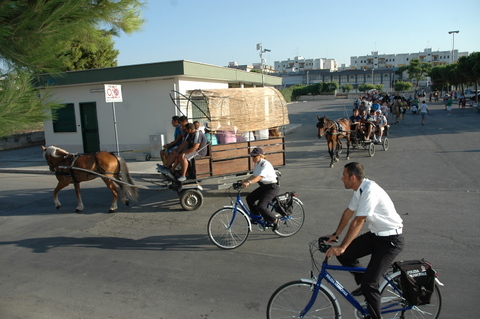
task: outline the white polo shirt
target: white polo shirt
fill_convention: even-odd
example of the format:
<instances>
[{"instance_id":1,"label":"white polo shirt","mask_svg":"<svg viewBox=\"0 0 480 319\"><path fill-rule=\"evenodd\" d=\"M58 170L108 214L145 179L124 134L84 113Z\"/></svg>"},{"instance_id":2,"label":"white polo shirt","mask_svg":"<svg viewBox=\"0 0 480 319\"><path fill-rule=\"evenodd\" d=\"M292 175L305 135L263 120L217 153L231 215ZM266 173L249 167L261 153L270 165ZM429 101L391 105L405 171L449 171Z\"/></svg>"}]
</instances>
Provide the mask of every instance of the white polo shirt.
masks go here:
<instances>
[{"instance_id":1,"label":"white polo shirt","mask_svg":"<svg viewBox=\"0 0 480 319\"><path fill-rule=\"evenodd\" d=\"M253 173L254 176L263 176L259 183L270 184L277 183L277 176L274 169L273 165L265 159L261 159L259 162L254 164L254 168Z\"/></svg>"},{"instance_id":2,"label":"white polo shirt","mask_svg":"<svg viewBox=\"0 0 480 319\"><path fill-rule=\"evenodd\" d=\"M393 203L388 194L375 182L365 178L358 189L354 193L348 207L351 210L355 212L355 216L367 216L366 221L368 229L373 233L377 233L387 231L398 229L403 227L403 221L398 213L397 213Z\"/></svg>"}]
</instances>

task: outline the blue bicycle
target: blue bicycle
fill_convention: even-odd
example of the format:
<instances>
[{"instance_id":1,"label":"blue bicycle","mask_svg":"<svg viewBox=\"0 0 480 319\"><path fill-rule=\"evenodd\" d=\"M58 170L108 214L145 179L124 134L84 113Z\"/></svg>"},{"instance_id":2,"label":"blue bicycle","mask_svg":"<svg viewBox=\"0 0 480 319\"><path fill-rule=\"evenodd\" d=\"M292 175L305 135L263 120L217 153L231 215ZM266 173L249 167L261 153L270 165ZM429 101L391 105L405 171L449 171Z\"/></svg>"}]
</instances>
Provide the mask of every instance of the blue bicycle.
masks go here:
<instances>
[{"instance_id":1,"label":"blue bicycle","mask_svg":"<svg viewBox=\"0 0 480 319\"><path fill-rule=\"evenodd\" d=\"M343 318L339 302L334 294L322 281L330 283L355 309L355 319L370 319L365 301L361 303L346 290L327 270L358 272L364 272L366 268L328 265L328 257L320 264L315 258L317 252L324 253L331 247L326 242L329 237L323 237L310 243L310 251L312 263L311 279L303 279L287 283L278 288L270 298L267 307L267 319L292 318ZM386 319L402 318L426 318L431 319L438 318L441 309L442 301L439 286L444 286L436 277L433 293L429 304L414 306L409 304L402 294L400 272L392 270L384 274L384 281L380 285L382 317ZM318 277L314 276L314 272L319 271Z\"/></svg>"},{"instance_id":2,"label":"blue bicycle","mask_svg":"<svg viewBox=\"0 0 480 319\"><path fill-rule=\"evenodd\" d=\"M249 234L252 230L252 224L256 224L261 231L271 228L265 220L259 215L252 214L242 200L240 193L242 189L240 182L236 182L229 188L229 192L232 188L237 191L236 200L229 205L218 210L211 216L207 226L208 230L208 235L213 244L223 249L233 249L242 245L246 240ZM296 197L294 193L288 193L282 196L291 196L289 194L293 194L292 206L288 214L283 213L279 207L278 199L276 197L268 206L275 214L279 219L278 226L273 232L282 237L287 237L296 234L303 226L305 215L302 202Z\"/></svg>"}]
</instances>

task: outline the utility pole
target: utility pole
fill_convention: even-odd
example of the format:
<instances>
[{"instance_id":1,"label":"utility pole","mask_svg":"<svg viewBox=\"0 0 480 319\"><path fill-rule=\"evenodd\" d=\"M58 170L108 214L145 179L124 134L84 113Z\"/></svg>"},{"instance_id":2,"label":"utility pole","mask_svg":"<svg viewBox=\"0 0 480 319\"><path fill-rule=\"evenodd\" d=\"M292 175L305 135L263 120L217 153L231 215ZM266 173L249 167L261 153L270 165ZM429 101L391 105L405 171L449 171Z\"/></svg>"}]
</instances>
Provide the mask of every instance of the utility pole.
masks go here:
<instances>
[{"instance_id":1,"label":"utility pole","mask_svg":"<svg viewBox=\"0 0 480 319\"><path fill-rule=\"evenodd\" d=\"M257 44L256 48L260 51L259 53L261 60L261 67L262 83L262 87L264 87L264 65L265 61L263 58L263 53L267 52L271 52L271 50L267 49L263 49L262 44L261 42Z\"/></svg>"},{"instance_id":2,"label":"utility pole","mask_svg":"<svg viewBox=\"0 0 480 319\"><path fill-rule=\"evenodd\" d=\"M452 34L452 65L455 62L454 57L454 38L455 34L458 34L459 33L458 29L457 31L450 31L447 33Z\"/></svg>"}]
</instances>

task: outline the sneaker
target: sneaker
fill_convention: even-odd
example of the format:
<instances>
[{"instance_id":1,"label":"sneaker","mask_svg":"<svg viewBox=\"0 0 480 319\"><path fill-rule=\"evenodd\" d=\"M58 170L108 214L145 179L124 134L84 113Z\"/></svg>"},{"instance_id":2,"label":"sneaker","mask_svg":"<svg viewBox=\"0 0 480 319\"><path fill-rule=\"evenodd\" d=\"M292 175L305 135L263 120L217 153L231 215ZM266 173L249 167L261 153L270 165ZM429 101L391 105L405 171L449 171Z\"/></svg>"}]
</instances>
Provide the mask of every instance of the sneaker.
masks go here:
<instances>
[{"instance_id":1,"label":"sneaker","mask_svg":"<svg viewBox=\"0 0 480 319\"><path fill-rule=\"evenodd\" d=\"M361 287L361 286L351 292L351 295L355 296L359 297L357 296L362 296L363 294Z\"/></svg>"},{"instance_id":2,"label":"sneaker","mask_svg":"<svg viewBox=\"0 0 480 319\"><path fill-rule=\"evenodd\" d=\"M186 180L186 176L182 176L178 178L177 181L182 182Z\"/></svg>"},{"instance_id":3,"label":"sneaker","mask_svg":"<svg viewBox=\"0 0 480 319\"><path fill-rule=\"evenodd\" d=\"M273 223L272 227L272 231L274 231L274 232L278 229L279 219L277 218L276 222Z\"/></svg>"}]
</instances>

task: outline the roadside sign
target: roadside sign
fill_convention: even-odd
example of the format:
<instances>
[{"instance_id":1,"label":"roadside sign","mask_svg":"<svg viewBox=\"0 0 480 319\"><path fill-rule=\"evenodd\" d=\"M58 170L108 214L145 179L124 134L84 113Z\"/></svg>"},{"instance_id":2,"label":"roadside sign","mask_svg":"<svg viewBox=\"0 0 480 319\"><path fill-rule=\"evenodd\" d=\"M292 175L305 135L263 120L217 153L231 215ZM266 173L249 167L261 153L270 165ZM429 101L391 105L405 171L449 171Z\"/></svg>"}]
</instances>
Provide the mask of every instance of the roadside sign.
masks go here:
<instances>
[{"instance_id":1,"label":"roadside sign","mask_svg":"<svg viewBox=\"0 0 480 319\"><path fill-rule=\"evenodd\" d=\"M108 103L123 102L121 89L121 85L105 84L104 87L106 103Z\"/></svg>"}]
</instances>

